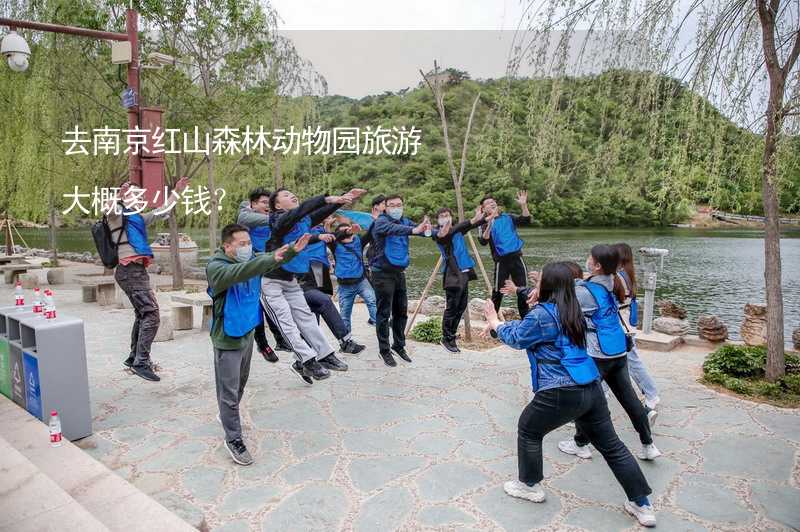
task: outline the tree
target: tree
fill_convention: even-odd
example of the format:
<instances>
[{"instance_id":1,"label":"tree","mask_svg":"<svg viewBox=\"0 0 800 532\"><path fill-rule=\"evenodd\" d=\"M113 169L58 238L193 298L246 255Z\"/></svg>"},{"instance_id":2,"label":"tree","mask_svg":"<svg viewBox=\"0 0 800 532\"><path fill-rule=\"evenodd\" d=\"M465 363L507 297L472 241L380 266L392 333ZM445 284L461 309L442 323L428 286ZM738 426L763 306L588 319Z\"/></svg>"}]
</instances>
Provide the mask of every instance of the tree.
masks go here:
<instances>
[{"instance_id":1,"label":"tree","mask_svg":"<svg viewBox=\"0 0 800 532\"><path fill-rule=\"evenodd\" d=\"M609 1L589 0L584 2L545 0L526 4L526 32L519 32L509 63L509 74L514 75L524 66L532 67L535 75L555 75L562 80L571 67L579 72L625 67L672 75L688 82L691 89L706 96L739 123L760 133L763 140L763 153L761 165L763 206L766 218L765 245L765 276L767 309L767 378L774 381L785 373L782 290L781 281L778 154L781 143L789 130L797 131L797 115L800 108L800 3L786 0L738 0L731 2L699 2L683 3L676 0L656 0L642 4L625 0ZM536 108L528 116L534 138L556 122L559 108L576 104L562 93L554 79L550 105L544 114ZM670 96L660 86L637 86L633 104ZM678 189L686 183L682 176L664 175L663 191ZM675 147L673 158L685 158L687 139ZM689 36L692 24L696 25L696 38ZM760 104L764 112L754 112L753 107Z\"/></svg>"}]
</instances>

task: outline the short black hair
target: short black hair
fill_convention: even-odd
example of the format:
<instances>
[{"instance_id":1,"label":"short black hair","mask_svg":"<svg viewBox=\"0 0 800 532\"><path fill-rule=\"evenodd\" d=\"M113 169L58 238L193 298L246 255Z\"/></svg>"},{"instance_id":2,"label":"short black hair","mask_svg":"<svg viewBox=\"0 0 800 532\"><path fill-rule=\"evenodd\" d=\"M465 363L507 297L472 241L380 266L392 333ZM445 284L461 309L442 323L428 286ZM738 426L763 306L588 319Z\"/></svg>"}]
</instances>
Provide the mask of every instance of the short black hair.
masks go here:
<instances>
[{"instance_id":1,"label":"short black hair","mask_svg":"<svg viewBox=\"0 0 800 532\"><path fill-rule=\"evenodd\" d=\"M230 243L232 240L235 233L244 231L245 232L249 232L246 226L234 223L233 224L229 224L222 228L221 237L223 243Z\"/></svg>"},{"instance_id":2,"label":"short black hair","mask_svg":"<svg viewBox=\"0 0 800 532\"><path fill-rule=\"evenodd\" d=\"M277 199L278 194L283 191L287 191L288 189L284 187L281 187L277 189L270 195L269 201L269 205L270 211L272 211L276 209L276 205Z\"/></svg>"},{"instance_id":3,"label":"short black hair","mask_svg":"<svg viewBox=\"0 0 800 532\"><path fill-rule=\"evenodd\" d=\"M496 199L493 195L489 194L487 194L481 199L480 204L482 207L484 203L487 200L491 199L496 201Z\"/></svg>"},{"instance_id":4,"label":"short black hair","mask_svg":"<svg viewBox=\"0 0 800 532\"><path fill-rule=\"evenodd\" d=\"M388 201L395 199L401 199L399 200L403 201L403 199L402 195L398 194L392 194L385 197L384 200L385 201L388 203Z\"/></svg>"},{"instance_id":5,"label":"short black hair","mask_svg":"<svg viewBox=\"0 0 800 532\"><path fill-rule=\"evenodd\" d=\"M437 217L444 213L449 213L452 217L452 212L450 208L446 207L441 207L436 213L436 215Z\"/></svg>"},{"instance_id":6,"label":"short black hair","mask_svg":"<svg viewBox=\"0 0 800 532\"><path fill-rule=\"evenodd\" d=\"M271 196L271 192L262 187L258 187L249 193L249 201L252 203L257 202L260 198L265 196L269 198Z\"/></svg>"},{"instance_id":7,"label":"short black hair","mask_svg":"<svg viewBox=\"0 0 800 532\"><path fill-rule=\"evenodd\" d=\"M381 203L385 202L387 197L383 196L385 195L379 194L372 199L371 206L374 207Z\"/></svg>"}]
</instances>

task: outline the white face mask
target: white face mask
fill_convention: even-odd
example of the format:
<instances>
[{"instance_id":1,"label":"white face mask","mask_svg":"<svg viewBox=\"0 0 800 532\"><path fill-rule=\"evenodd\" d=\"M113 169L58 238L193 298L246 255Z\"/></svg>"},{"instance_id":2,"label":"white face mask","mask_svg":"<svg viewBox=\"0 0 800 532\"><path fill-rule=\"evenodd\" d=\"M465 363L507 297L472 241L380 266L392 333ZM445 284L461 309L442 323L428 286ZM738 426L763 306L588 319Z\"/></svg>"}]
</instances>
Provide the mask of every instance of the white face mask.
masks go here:
<instances>
[{"instance_id":1,"label":"white face mask","mask_svg":"<svg viewBox=\"0 0 800 532\"><path fill-rule=\"evenodd\" d=\"M451 222L451 218L447 217L441 217L437 219L439 227L440 226L443 226Z\"/></svg>"},{"instance_id":2,"label":"white face mask","mask_svg":"<svg viewBox=\"0 0 800 532\"><path fill-rule=\"evenodd\" d=\"M396 220L398 220L402 218L403 212L403 208L401 207L391 207L393 208L388 208L386 209L386 213L392 218Z\"/></svg>"},{"instance_id":3,"label":"white face mask","mask_svg":"<svg viewBox=\"0 0 800 532\"><path fill-rule=\"evenodd\" d=\"M252 245L247 245L249 246L244 246L237 248L236 253L236 257L237 261L241 262L245 262L249 261L253 253L252 249Z\"/></svg>"}]
</instances>

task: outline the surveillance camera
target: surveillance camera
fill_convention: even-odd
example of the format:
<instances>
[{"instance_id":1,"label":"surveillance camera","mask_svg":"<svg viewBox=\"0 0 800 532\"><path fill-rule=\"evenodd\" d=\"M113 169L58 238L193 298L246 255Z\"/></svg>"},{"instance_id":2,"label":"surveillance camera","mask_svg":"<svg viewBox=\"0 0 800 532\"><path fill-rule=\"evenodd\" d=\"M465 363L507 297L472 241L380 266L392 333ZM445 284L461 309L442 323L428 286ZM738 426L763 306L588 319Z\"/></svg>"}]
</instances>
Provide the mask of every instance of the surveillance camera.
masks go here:
<instances>
[{"instance_id":1,"label":"surveillance camera","mask_svg":"<svg viewBox=\"0 0 800 532\"><path fill-rule=\"evenodd\" d=\"M30 49L25 39L14 31L11 31L3 38L0 47L0 53L6 58L10 68L15 71L22 72L28 68L28 59L31 53Z\"/></svg>"}]
</instances>

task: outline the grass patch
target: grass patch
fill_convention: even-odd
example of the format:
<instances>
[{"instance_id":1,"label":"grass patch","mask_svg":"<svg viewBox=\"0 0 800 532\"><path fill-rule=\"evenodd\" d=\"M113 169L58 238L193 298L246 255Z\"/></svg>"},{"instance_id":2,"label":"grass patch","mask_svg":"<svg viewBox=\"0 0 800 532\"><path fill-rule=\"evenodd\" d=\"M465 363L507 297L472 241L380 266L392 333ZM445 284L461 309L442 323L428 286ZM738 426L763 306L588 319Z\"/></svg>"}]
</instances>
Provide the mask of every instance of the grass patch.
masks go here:
<instances>
[{"instance_id":1,"label":"grass patch","mask_svg":"<svg viewBox=\"0 0 800 532\"><path fill-rule=\"evenodd\" d=\"M720 388L748 398L782 406L800 407L800 354L791 352L786 352L786 376L775 382L770 382L765 379L766 347L759 347L732 345L725 345L708 355L703 365L703 375L701 382L716 388Z\"/></svg>"}]
</instances>

